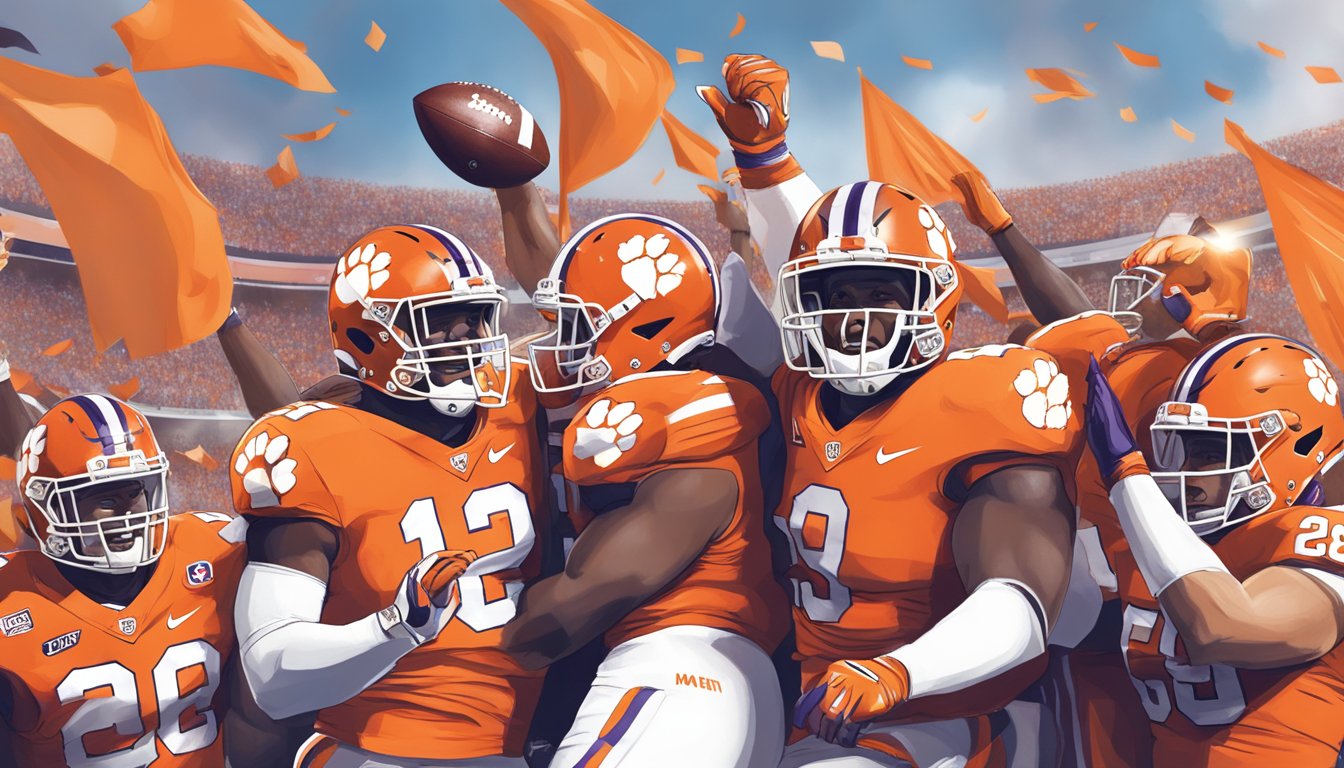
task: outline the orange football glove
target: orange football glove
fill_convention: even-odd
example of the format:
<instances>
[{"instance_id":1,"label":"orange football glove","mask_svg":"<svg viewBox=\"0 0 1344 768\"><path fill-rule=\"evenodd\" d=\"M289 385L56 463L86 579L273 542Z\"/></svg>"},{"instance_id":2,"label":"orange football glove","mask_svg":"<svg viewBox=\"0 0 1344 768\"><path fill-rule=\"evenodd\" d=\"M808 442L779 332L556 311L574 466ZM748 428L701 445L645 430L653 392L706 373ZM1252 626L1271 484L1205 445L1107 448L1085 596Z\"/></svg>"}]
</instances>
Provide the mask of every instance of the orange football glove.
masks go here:
<instances>
[{"instance_id":1,"label":"orange football glove","mask_svg":"<svg viewBox=\"0 0 1344 768\"><path fill-rule=\"evenodd\" d=\"M761 154L776 148L783 143L789 119L789 80L787 70L771 59L757 54L731 54L725 58L723 68L727 97L714 85L697 86L697 93L710 107L735 152Z\"/></svg>"},{"instance_id":2,"label":"orange football glove","mask_svg":"<svg viewBox=\"0 0 1344 768\"><path fill-rule=\"evenodd\" d=\"M909 693L909 674L902 663L888 656L866 660L842 660L830 664L824 683L811 690L799 700L794 713L794 726L809 730L825 741L851 748L866 723L889 712L907 700Z\"/></svg>"},{"instance_id":3,"label":"orange football glove","mask_svg":"<svg viewBox=\"0 0 1344 768\"><path fill-rule=\"evenodd\" d=\"M1012 224L1013 220L989 185L984 175L976 171L969 171L954 176L951 181L961 193L963 202L962 207L967 220L987 233L992 235L1002 231Z\"/></svg>"},{"instance_id":4,"label":"orange football glove","mask_svg":"<svg viewBox=\"0 0 1344 768\"><path fill-rule=\"evenodd\" d=\"M1172 235L1150 240L1136 249L1121 262L1121 270L1141 266L1152 267L1172 262L1187 263L1199 257L1209 245L1204 239L1190 235Z\"/></svg>"}]
</instances>

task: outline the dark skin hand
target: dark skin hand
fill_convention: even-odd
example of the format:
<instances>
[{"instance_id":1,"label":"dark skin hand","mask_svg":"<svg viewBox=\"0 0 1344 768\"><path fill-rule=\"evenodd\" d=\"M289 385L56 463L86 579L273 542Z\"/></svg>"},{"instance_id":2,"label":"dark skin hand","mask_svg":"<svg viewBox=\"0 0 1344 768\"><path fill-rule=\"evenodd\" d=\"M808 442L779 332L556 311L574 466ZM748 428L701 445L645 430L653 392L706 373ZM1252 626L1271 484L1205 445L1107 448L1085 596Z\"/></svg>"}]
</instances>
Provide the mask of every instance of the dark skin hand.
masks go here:
<instances>
[{"instance_id":1,"label":"dark skin hand","mask_svg":"<svg viewBox=\"0 0 1344 768\"><path fill-rule=\"evenodd\" d=\"M990 578L1014 579L1028 586L1041 601L1049 627L1059 614L1069 582L1074 536L1074 507L1067 494L1064 479L1055 467L1028 464L1008 467L991 473L975 482L957 515L953 530L953 552L960 576L968 593Z\"/></svg>"},{"instance_id":2,"label":"dark skin hand","mask_svg":"<svg viewBox=\"0 0 1344 768\"><path fill-rule=\"evenodd\" d=\"M535 291L537 283L547 276L561 246L559 234L552 223L539 189L529 182L517 187L494 189L500 209L504 239L505 261L508 269L524 290L530 294Z\"/></svg>"},{"instance_id":3,"label":"dark skin hand","mask_svg":"<svg viewBox=\"0 0 1344 768\"><path fill-rule=\"evenodd\" d=\"M707 468L665 469L641 480L629 505L594 518L575 543L563 572L535 583L524 591L516 617L504 627L503 648L527 668L538 669L579 649L677 578L730 524L740 496L736 478L726 470ZM689 497L698 501L688 506Z\"/></svg>"}]
</instances>

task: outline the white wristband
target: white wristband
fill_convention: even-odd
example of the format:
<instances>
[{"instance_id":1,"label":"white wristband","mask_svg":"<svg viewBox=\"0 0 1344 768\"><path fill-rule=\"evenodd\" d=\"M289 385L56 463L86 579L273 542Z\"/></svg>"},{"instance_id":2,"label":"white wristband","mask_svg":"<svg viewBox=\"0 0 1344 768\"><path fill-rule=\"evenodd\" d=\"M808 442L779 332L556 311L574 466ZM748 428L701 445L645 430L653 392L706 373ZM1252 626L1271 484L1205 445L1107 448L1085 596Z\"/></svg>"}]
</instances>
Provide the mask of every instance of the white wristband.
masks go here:
<instances>
[{"instance_id":1,"label":"white wristband","mask_svg":"<svg viewBox=\"0 0 1344 768\"><path fill-rule=\"evenodd\" d=\"M1228 571L1221 559L1190 527L1173 508L1150 474L1137 474L1124 478L1112 488L1110 497L1137 565L1152 595L1156 597L1181 577L1197 571Z\"/></svg>"}]
</instances>

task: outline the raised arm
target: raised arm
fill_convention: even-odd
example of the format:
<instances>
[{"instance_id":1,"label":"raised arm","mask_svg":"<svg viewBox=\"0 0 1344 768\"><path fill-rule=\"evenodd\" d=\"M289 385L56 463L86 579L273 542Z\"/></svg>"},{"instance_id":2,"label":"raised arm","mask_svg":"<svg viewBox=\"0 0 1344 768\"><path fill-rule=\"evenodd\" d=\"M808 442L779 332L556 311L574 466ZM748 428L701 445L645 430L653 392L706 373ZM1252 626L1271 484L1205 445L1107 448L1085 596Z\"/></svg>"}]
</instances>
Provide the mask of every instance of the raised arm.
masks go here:
<instances>
[{"instance_id":1,"label":"raised arm","mask_svg":"<svg viewBox=\"0 0 1344 768\"><path fill-rule=\"evenodd\" d=\"M1027 306L1039 323L1048 324L1095 308L1077 283L1033 245L1014 223L983 175L976 171L956 175L951 181L961 190L964 201L963 209L967 220L986 232L1007 264Z\"/></svg>"},{"instance_id":2,"label":"raised arm","mask_svg":"<svg viewBox=\"0 0 1344 768\"><path fill-rule=\"evenodd\" d=\"M242 391L247 409L253 418L259 418L266 413L299 400L299 391L285 367L274 355L244 324L238 313L234 309L216 333L217 338Z\"/></svg>"},{"instance_id":3,"label":"raised arm","mask_svg":"<svg viewBox=\"0 0 1344 768\"><path fill-rule=\"evenodd\" d=\"M540 191L533 183L529 182L519 187L494 189L500 209L505 249L504 259L509 270L527 293L531 294L539 281L547 276L561 245L558 232L552 222Z\"/></svg>"},{"instance_id":4,"label":"raised arm","mask_svg":"<svg viewBox=\"0 0 1344 768\"><path fill-rule=\"evenodd\" d=\"M724 470L704 468L665 469L641 481L629 506L598 516L577 539L562 573L540 581L524 590L516 617L505 626L503 647L528 668L540 668L582 647L678 577L730 523L740 495L735 476Z\"/></svg>"},{"instance_id":5,"label":"raised arm","mask_svg":"<svg viewBox=\"0 0 1344 768\"><path fill-rule=\"evenodd\" d=\"M35 424L35 420L13 385L7 354L7 347L0 341L0 455L16 458L24 438Z\"/></svg>"}]
</instances>

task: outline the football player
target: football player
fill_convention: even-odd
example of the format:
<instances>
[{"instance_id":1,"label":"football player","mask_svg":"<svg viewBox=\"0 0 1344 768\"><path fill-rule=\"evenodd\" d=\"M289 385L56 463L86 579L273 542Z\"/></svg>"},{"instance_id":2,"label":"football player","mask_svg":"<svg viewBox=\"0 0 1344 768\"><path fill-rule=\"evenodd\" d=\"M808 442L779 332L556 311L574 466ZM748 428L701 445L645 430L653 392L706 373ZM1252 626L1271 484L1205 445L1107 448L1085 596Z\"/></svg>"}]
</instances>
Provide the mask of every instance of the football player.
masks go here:
<instances>
[{"instance_id":1,"label":"football player","mask_svg":"<svg viewBox=\"0 0 1344 768\"><path fill-rule=\"evenodd\" d=\"M168 462L143 414L114 398L91 394L72 397L53 405L24 440L17 474L29 530L41 548L0 556L0 744L0 764L75 768L164 766L211 768L229 763L236 766L288 765L299 740L256 709L236 668L233 600L244 561L245 522L223 513L195 513L169 518L167 483Z\"/></svg>"},{"instance_id":2,"label":"football player","mask_svg":"<svg viewBox=\"0 0 1344 768\"><path fill-rule=\"evenodd\" d=\"M1135 577L1119 580L1125 606L1122 636L1128 667L1153 725L1155 766L1335 765L1344 731L1338 712L1344 704L1344 659L1338 646L1344 635L1344 516L1335 508L1321 506L1320 475L1342 456L1344 433L1338 386L1318 354L1299 342L1277 336L1256 334L1230 337L1204 351L1187 367L1150 427L1152 471L1132 434L1123 406L1094 362L1090 368L1086 432L1129 546L1119 571L1136 571Z\"/></svg>"},{"instance_id":3,"label":"football player","mask_svg":"<svg viewBox=\"0 0 1344 768\"><path fill-rule=\"evenodd\" d=\"M343 373L362 383L359 401L351 406L307 401L271 413L253 425L235 450L231 477L236 508L250 519L249 561L240 584L237 614L244 668L260 706L276 717L317 710L316 733L296 760L300 766L389 765L521 766L523 743L541 679L540 673L522 668L499 649L501 630L514 616L519 592L539 570L549 508L539 411L526 365L508 357L508 340L498 329L505 296L485 262L455 235L430 226L392 226L374 230L358 240L336 266L328 298L332 343Z\"/></svg>"},{"instance_id":4,"label":"football player","mask_svg":"<svg viewBox=\"0 0 1344 768\"><path fill-rule=\"evenodd\" d=\"M783 740L784 717L770 655L787 629L783 590L774 579L765 527L759 462L770 410L758 389L740 378L700 366L712 356L721 300L718 276L704 245L684 227L656 216L629 214L600 219L579 231L567 242L533 298L537 307L556 321L555 333L531 346L533 378L539 391L580 395L579 409L563 435L564 478L580 489L578 535L563 572L526 589L518 615L504 630L505 647L529 667L539 667L574 651L604 632L609 652L552 764L559 766L776 766Z\"/></svg>"},{"instance_id":5,"label":"football player","mask_svg":"<svg viewBox=\"0 0 1344 768\"><path fill-rule=\"evenodd\" d=\"M729 56L724 68L731 99L710 86L699 89L731 142L765 258L779 266L779 306L787 364L773 379L789 449L783 500L776 519L794 544L794 620L806 693L795 708L796 733L782 764L925 765L987 757L996 725L987 718L1033 679L1069 579L1074 516L1066 482L1081 443L1067 380L1049 354L1018 347L993 346L946 355L961 292L951 236L936 212L904 189L874 182L852 183L819 197L783 141L788 117L787 72L760 56Z\"/></svg>"}]
</instances>

